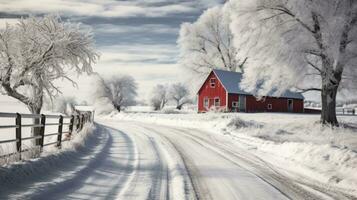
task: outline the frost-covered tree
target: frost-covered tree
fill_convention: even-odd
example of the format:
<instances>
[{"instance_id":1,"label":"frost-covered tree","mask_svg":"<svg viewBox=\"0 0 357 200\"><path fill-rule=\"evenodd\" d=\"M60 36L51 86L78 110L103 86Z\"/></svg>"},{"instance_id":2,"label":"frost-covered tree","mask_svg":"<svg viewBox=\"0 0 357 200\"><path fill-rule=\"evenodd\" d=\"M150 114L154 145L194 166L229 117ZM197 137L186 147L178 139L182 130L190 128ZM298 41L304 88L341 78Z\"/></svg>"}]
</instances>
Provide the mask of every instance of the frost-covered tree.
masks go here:
<instances>
[{"instance_id":1,"label":"frost-covered tree","mask_svg":"<svg viewBox=\"0 0 357 200\"><path fill-rule=\"evenodd\" d=\"M209 73L211 69L221 68L231 71L242 71L242 67L246 59L239 61L237 54L238 48L235 48L233 41L233 35L229 27L231 21L230 16L231 10L225 7L216 7L206 10L195 23L184 23L181 27L179 38L177 42L180 48L180 61L181 65L200 75Z\"/></svg>"},{"instance_id":2,"label":"frost-covered tree","mask_svg":"<svg viewBox=\"0 0 357 200\"><path fill-rule=\"evenodd\" d=\"M75 98L73 97L57 97L51 102L47 102L47 104L51 104L53 105L48 105L48 107L51 107L51 110L57 112L62 113L68 115L73 115L71 114L75 113L75 106L78 105L78 104Z\"/></svg>"},{"instance_id":3,"label":"frost-covered tree","mask_svg":"<svg viewBox=\"0 0 357 200\"><path fill-rule=\"evenodd\" d=\"M184 84L181 83L172 84L169 90L169 99L173 100L174 101L176 105L176 109L181 110L184 105L188 103L192 102L190 98L189 99L190 93L188 89Z\"/></svg>"},{"instance_id":4,"label":"frost-covered tree","mask_svg":"<svg viewBox=\"0 0 357 200\"><path fill-rule=\"evenodd\" d=\"M92 73L92 66L97 60L99 55L94 48L94 40L90 31L82 29L80 25L62 21L59 17L50 15L42 17L31 17L24 19L20 19L18 23L12 26L8 25L2 30L0 30L0 81L2 92L7 95L19 100L26 105L32 113L39 114L42 108L45 94L51 99L56 95L61 93L60 88L56 86L55 81L60 80L66 80L71 81L75 86L75 82L70 78L69 73L73 74Z\"/></svg>"},{"instance_id":5,"label":"frost-covered tree","mask_svg":"<svg viewBox=\"0 0 357 200\"><path fill-rule=\"evenodd\" d=\"M321 122L338 126L335 109L336 105L336 96L339 89L348 89L351 85L356 84L357 75L357 1L352 0L251 0L232 0L228 5L236 11L231 28L235 35L235 45L241 49L240 53L245 56L249 56L250 63L245 69L245 75L242 86L263 96L270 91L274 91L278 94L289 88L294 87L303 92L310 91L320 91L322 106Z\"/></svg>"},{"instance_id":6,"label":"frost-covered tree","mask_svg":"<svg viewBox=\"0 0 357 200\"><path fill-rule=\"evenodd\" d=\"M105 80L101 79L98 89L99 89L97 92L98 98L104 98L108 99L115 109L120 112L124 109L129 106L135 105L135 99L137 95L137 83L136 83L134 78L130 76L126 75L118 75Z\"/></svg>"},{"instance_id":7,"label":"frost-covered tree","mask_svg":"<svg viewBox=\"0 0 357 200\"><path fill-rule=\"evenodd\" d=\"M151 106L153 106L154 110L160 110L164 108L167 103L169 99L168 94L169 94L168 89L168 87L164 85L159 84L155 86L152 91L150 101Z\"/></svg>"}]
</instances>

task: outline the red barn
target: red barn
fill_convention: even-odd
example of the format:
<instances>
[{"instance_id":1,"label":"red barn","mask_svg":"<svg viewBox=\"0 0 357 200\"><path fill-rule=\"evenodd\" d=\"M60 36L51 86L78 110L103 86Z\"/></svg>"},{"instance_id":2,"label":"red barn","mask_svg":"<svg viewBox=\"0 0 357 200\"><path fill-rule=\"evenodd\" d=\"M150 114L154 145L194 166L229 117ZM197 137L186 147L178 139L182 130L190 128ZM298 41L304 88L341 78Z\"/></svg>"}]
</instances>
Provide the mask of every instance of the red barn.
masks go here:
<instances>
[{"instance_id":1,"label":"red barn","mask_svg":"<svg viewBox=\"0 0 357 200\"><path fill-rule=\"evenodd\" d=\"M287 91L279 97L271 96L267 96L259 100L255 96L250 93L246 92L240 88L240 82L242 78L242 74L241 73L218 70L213 70L209 75L201 87L198 92L198 112L206 112L210 110L217 110L231 112L289 112L300 113L304 112L304 97L299 93Z\"/></svg>"}]
</instances>

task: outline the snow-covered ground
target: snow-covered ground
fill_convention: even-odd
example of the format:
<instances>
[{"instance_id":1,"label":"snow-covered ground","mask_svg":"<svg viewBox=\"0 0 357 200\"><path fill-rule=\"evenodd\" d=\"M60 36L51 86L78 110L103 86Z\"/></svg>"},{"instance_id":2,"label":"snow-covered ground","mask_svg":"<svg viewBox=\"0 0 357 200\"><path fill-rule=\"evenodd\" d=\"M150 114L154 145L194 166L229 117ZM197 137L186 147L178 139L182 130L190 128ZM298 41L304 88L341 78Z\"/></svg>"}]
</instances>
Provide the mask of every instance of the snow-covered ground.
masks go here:
<instances>
[{"instance_id":1,"label":"snow-covered ground","mask_svg":"<svg viewBox=\"0 0 357 200\"><path fill-rule=\"evenodd\" d=\"M286 173L294 176L307 177L322 184L326 184L330 187L339 188L357 196L357 117L349 116L342 116L338 118L344 127L340 128L321 127L319 123L319 115L289 114L262 113L250 114L245 113L233 114L221 114L217 113L199 114L177 114L143 113L136 112L134 113L127 113L113 114L103 118L124 121L134 121L166 126L192 128L202 130L213 135L221 135L233 141L237 147L243 148Z\"/></svg>"},{"instance_id":2,"label":"snow-covered ground","mask_svg":"<svg viewBox=\"0 0 357 200\"><path fill-rule=\"evenodd\" d=\"M178 112L167 109L160 113L143 108L131 108L127 113L113 113L109 115L96 116L97 123L93 131L85 131L88 137L79 137L60 151L56 149L46 151L40 158L0 167L0 199L47 199L49 195L53 199L226 199L352 199L357 199L357 121L357 117L345 116L339 118L345 128L320 127L318 115L259 113L254 114L240 113L217 113L197 114L191 111Z\"/></svg>"}]
</instances>

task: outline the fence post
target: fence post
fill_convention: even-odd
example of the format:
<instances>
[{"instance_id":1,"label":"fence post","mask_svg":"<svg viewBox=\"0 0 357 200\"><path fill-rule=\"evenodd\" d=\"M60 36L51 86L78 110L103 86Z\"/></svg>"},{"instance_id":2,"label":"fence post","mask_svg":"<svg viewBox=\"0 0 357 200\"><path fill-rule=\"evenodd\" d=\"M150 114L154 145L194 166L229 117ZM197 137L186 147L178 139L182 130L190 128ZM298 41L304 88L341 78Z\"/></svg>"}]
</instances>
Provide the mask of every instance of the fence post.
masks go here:
<instances>
[{"instance_id":1,"label":"fence post","mask_svg":"<svg viewBox=\"0 0 357 200\"><path fill-rule=\"evenodd\" d=\"M85 115L84 114L80 115L82 116L81 125L81 131L83 128L83 126L85 122Z\"/></svg>"},{"instance_id":2,"label":"fence post","mask_svg":"<svg viewBox=\"0 0 357 200\"><path fill-rule=\"evenodd\" d=\"M69 128L69 136L71 137L73 131L74 123L74 115L71 115L70 123Z\"/></svg>"},{"instance_id":3,"label":"fence post","mask_svg":"<svg viewBox=\"0 0 357 200\"><path fill-rule=\"evenodd\" d=\"M21 114L17 113L16 112L16 117L15 122L17 127L16 128L16 141L17 139L16 146L19 157L19 160L21 160L21 148L22 140L21 142L22 136L21 137L22 133L21 134L22 129L21 124L22 126L21 119Z\"/></svg>"},{"instance_id":4,"label":"fence post","mask_svg":"<svg viewBox=\"0 0 357 200\"><path fill-rule=\"evenodd\" d=\"M80 116L78 113L76 123L76 130L79 131L80 125Z\"/></svg>"},{"instance_id":5,"label":"fence post","mask_svg":"<svg viewBox=\"0 0 357 200\"><path fill-rule=\"evenodd\" d=\"M40 144L41 149L43 148L44 144L44 136L45 130L46 120L46 116L43 114L41 114L41 120L40 124L41 122L40 135L41 135Z\"/></svg>"},{"instance_id":6,"label":"fence post","mask_svg":"<svg viewBox=\"0 0 357 200\"><path fill-rule=\"evenodd\" d=\"M57 145L58 148L61 148L62 135L63 125L63 117L64 116L60 115L59 122L58 130Z\"/></svg>"}]
</instances>

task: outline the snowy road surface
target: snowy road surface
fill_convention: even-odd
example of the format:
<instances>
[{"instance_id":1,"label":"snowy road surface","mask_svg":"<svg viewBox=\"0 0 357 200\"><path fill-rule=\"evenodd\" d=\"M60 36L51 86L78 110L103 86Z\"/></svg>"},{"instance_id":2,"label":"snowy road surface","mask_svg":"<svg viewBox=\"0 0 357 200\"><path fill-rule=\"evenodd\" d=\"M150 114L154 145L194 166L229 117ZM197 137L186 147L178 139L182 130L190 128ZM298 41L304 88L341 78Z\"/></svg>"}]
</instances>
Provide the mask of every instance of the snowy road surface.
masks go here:
<instances>
[{"instance_id":1,"label":"snowy road surface","mask_svg":"<svg viewBox=\"0 0 357 200\"><path fill-rule=\"evenodd\" d=\"M16 189L0 190L0 198L33 199L167 199L208 199L227 200L234 199L251 200L308 199L354 199L352 197L310 181L302 179L295 180L290 178L235 144L200 130L159 126L135 122L103 121L97 123L97 130L94 137L96 141L88 144L87 149L73 158L69 157L66 164L44 178L27 182L17 185Z\"/></svg>"}]
</instances>

